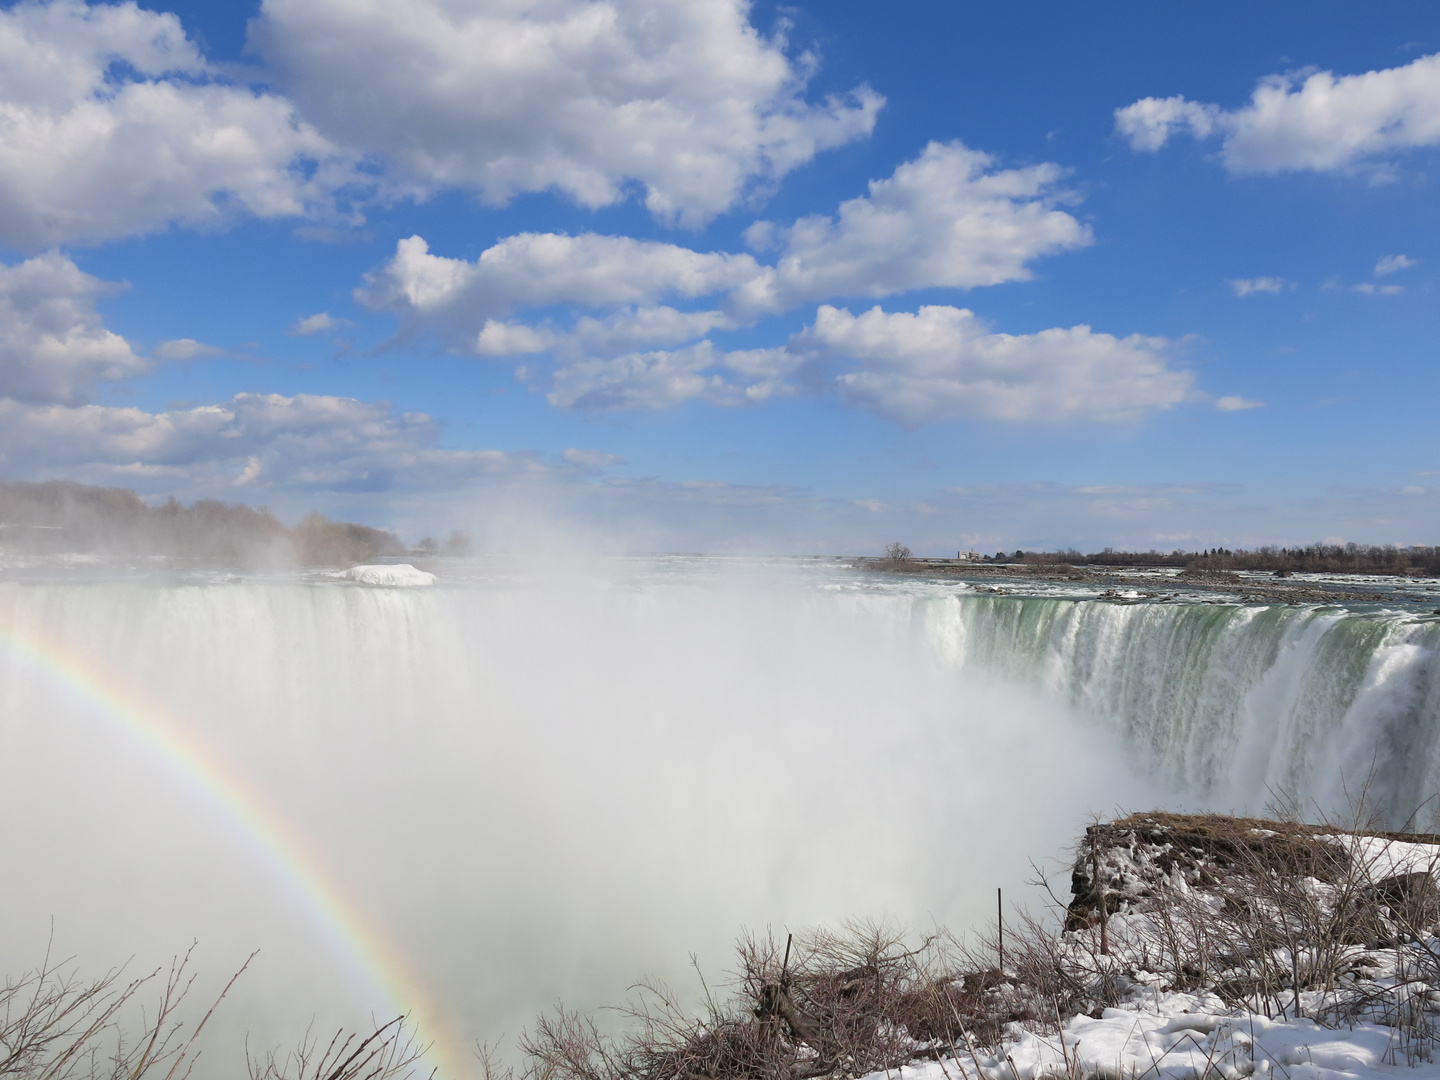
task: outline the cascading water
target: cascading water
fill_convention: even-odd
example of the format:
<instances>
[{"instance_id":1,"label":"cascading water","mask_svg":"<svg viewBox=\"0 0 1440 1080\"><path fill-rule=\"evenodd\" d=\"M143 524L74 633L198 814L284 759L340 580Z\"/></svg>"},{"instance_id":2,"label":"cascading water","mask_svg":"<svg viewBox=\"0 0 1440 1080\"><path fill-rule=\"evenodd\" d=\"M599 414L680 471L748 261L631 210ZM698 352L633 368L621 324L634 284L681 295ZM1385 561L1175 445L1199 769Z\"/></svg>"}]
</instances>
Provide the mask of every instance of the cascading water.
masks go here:
<instances>
[{"instance_id":1,"label":"cascading water","mask_svg":"<svg viewBox=\"0 0 1440 1080\"><path fill-rule=\"evenodd\" d=\"M1221 808L1259 810L1268 801L1290 801L1311 812L1342 812L1365 791L1369 808L1397 827L1435 807L1425 802L1440 789L1440 618L1389 611L1187 603L1113 603L1040 597L965 596L918 601L915 617L930 645L952 666L1035 685L1117 736L1180 798Z\"/></svg>"},{"instance_id":2,"label":"cascading water","mask_svg":"<svg viewBox=\"0 0 1440 1080\"><path fill-rule=\"evenodd\" d=\"M263 952L216 1018L208 1056L217 1075L231 1075L242 1032L261 1047L407 1004L383 957L394 957L435 1002L427 1017L462 1075L472 1040L508 1038L556 998L583 1009L616 999L642 973L683 980L690 952L713 974L726 968L728 943L741 927L791 927L867 915L975 927L992 915L996 885L1019 894L1030 864L1066 845L1087 813L1164 803L1259 808L1269 786L1335 803L1340 766L1384 775L1377 789L1398 810L1437 780L1437 622L1403 616L1217 605L1121 605L1039 597L996 597L819 567L716 569L706 561L640 560L570 571L477 564L429 589L375 588L325 579L11 582L0 587L0 801L10 875L0 971L36 964L53 920L57 948L94 970L127 958L151 965L199 938L201 965L220 981L254 947ZM145 710L164 716L197 752L176 756L146 723ZM256 815L296 838L289 850ZM92 675L107 690L77 693Z\"/></svg>"}]
</instances>

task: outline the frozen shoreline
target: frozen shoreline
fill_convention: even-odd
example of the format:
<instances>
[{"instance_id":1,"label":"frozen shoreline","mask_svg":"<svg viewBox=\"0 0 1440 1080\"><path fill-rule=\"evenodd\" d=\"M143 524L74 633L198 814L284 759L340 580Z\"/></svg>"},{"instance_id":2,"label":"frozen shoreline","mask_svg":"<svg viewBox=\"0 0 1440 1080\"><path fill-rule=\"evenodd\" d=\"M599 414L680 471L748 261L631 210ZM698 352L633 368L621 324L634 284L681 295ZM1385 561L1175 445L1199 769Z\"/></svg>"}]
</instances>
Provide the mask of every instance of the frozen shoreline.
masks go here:
<instances>
[{"instance_id":1,"label":"frozen shoreline","mask_svg":"<svg viewBox=\"0 0 1440 1080\"><path fill-rule=\"evenodd\" d=\"M1063 568L1045 565L917 562L893 569L856 561L856 567L897 577L926 578L972 583L979 591L998 592L1040 582L1098 586L1102 591L1098 598L1130 602L1180 599L1179 594L1197 594L1248 603L1327 604L1394 604L1440 606L1440 579L1383 575L1298 574L1282 578L1256 571L1185 573L1166 568L1076 566Z\"/></svg>"}]
</instances>

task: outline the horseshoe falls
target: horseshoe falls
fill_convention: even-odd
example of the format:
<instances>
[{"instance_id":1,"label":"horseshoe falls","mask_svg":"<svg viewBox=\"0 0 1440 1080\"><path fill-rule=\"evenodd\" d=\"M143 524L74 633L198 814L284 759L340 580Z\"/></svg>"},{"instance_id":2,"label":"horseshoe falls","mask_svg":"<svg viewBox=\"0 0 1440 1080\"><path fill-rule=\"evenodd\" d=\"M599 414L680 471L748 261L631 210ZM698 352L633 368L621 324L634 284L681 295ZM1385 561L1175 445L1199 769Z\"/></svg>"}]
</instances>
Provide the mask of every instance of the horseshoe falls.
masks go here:
<instances>
[{"instance_id":1,"label":"horseshoe falls","mask_svg":"<svg viewBox=\"0 0 1440 1080\"><path fill-rule=\"evenodd\" d=\"M1310 814L1343 813L1361 798L1393 828L1425 818L1440 784L1440 618L1388 610L1354 611L1339 608L1201 603L1116 603L1036 597L962 596L916 603L919 634L950 667L1032 687L1113 736L1170 792L1181 799L1220 809L1259 811L1268 801L1293 805Z\"/></svg>"},{"instance_id":2,"label":"horseshoe falls","mask_svg":"<svg viewBox=\"0 0 1440 1080\"><path fill-rule=\"evenodd\" d=\"M1029 901L1030 860L1057 855L1091 813L1157 807L1257 810L1276 797L1332 812L1361 787L1391 822L1403 823L1440 784L1440 619L1393 610L1102 601L1078 595L981 595L968 586L867 574L841 565L675 558L543 564L493 559L439 564L431 588L382 587L328 575L14 573L0 584L0 799L9 879L0 970L17 974L51 954L76 957L87 973L125 963L147 971L197 941L198 995L214 992L255 948L261 951L206 1031L211 1061L234 1061L236 1046L285 1046L306 1032L411 1010L458 1076L474 1071L474 1042L513 1038L557 998L582 1011L618 999L643 974L690 985L687 956L718 977L736 933L869 917L965 929L993 919L996 890Z\"/></svg>"}]
</instances>

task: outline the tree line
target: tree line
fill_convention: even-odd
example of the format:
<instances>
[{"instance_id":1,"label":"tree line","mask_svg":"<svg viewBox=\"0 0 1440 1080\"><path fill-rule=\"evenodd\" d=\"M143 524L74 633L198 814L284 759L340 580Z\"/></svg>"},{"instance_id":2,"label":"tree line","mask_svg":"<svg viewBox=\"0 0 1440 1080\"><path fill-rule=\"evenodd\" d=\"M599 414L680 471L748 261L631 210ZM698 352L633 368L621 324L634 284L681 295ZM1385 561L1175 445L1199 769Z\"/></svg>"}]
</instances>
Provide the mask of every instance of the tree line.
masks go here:
<instances>
[{"instance_id":1,"label":"tree line","mask_svg":"<svg viewBox=\"0 0 1440 1080\"><path fill-rule=\"evenodd\" d=\"M0 481L0 551L13 555L91 554L111 558L163 557L187 563L242 568L354 565L407 552L405 544L392 532L350 522L335 521L317 512L288 528L268 509L204 498L186 506L172 497L159 505L149 505L135 491L53 480L37 483ZM459 542L453 536L447 547Z\"/></svg>"},{"instance_id":2,"label":"tree line","mask_svg":"<svg viewBox=\"0 0 1440 1080\"><path fill-rule=\"evenodd\" d=\"M1117 551L1108 547L1097 553L1085 554L1073 549L1046 552L1018 550L1011 554L999 552L982 560L991 563L1019 563L1043 565L1148 566L1177 567L1197 571L1227 571L1248 570L1284 573L1307 572L1379 574L1421 573L1440 576L1440 547L1316 543L1300 547L1278 547L1271 545L1250 549L1211 548L1200 551L1143 552Z\"/></svg>"}]
</instances>

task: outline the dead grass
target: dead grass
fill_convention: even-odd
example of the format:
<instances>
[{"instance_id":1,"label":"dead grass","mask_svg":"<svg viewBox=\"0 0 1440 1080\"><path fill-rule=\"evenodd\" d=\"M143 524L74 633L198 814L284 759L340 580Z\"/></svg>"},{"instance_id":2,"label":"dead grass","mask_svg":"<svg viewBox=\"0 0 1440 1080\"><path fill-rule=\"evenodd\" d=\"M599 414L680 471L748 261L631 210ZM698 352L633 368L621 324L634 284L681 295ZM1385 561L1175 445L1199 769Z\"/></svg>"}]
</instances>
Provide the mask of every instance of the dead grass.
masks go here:
<instances>
[{"instance_id":1,"label":"dead grass","mask_svg":"<svg viewBox=\"0 0 1440 1080\"><path fill-rule=\"evenodd\" d=\"M488 1080L812 1080L819 1077L854 1078L927 1057L950 1061L963 1076L978 1046L995 1052L1020 1028L1052 1034L1075 1014L1092 1014L1159 990L1213 992L1230 1005L1274 1018L1304 1016L1327 1026L1368 1020L1395 1028L1397 1053L1409 1062L1429 1060L1440 1034L1435 1018L1440 996L1440 893L1433 876L1439 865L1400 868L1357 854L1354 837L1373 838L1382 857L1393 844L1433 844L1440 863L1440 836L1387 832L1338 824L1150 812L1092 825L1075 854L1071 898L1058 902L1054 916L1007 915L1003 970L994 931L966 949L944 932L914 941L884 925L863 924L795 936L745 935L737 945L735 969L718 1000L706 989L704 1009L690 1014L662 984L641 983L621 1013L621 1033L608 1035L590 1019L560 1008L539 1020L521 1042L526 1057L517 1072L487 1064Z\"/></svg>"}]
</instances>

